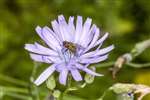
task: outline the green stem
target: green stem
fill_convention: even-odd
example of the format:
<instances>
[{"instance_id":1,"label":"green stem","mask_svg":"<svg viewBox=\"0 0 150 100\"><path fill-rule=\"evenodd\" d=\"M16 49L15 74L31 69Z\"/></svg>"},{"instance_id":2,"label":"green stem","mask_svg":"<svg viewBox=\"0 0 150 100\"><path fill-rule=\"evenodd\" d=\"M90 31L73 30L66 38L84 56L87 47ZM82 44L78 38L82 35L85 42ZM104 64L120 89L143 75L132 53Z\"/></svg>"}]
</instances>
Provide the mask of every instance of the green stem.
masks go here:
<instances>
[{"instance_id":1,"label":"green stem","mask_svg":"<svg viewBox=\"0 0 150 100\"><path fill-rule=\"evenodd\" d=\"M29 85L27 83L21 80L16 79L5 75L0 74L0 80L6 81L14 84L26 87Z\"/></svg>"},{"instance_id":2,"label":"green stem","mask_svg":"<svg viewBox=\"0 0 150 100\"><path fill-rule=\"evenodd\" d=\"M150 67L150 63L141 64L129 62L129 63L124 64L128 66L130 66L128 67L139 68ZM105 68L106 66L106 68L114 65L115 63L115 61L110 61L112 62L103 63L95 65L93 65L97 68Z\"/></svg>"},{"instance_id":3,"label":"green stem","mask_svg":"<svg viewBox=\"0 0 150 100\"><path fill-rule=\"evenodd\" d=\"M8 92L12 92L21 93L28 94L28 90L26 88L22 88L12 87L0 86L0 88L2 91L7 93Z\"/></svg>"},{"instance_id":4,"label":"green stem","mask_svg":"<svg viewBox=\"0 0 150 100\"><path fill-rule=\"evenodd\" d=\"M58 99L59 100L63 100L64 95L68 94L66 93L69 92L69 88L71 87L71 84L72 78L70 74L68 76L67 88L65 90Z\"/></svg>"},{"instance_id":5,"label":"green stem","mask_svg":"<svg viewBox=\"0 0 150 100\"><path fill-rule=\"evenodd\" d=\"M36 73L38 66L39 66L38 63L34 62L34 66L31 74L29 86L29 92L32 96L33 100L40 100L39 96L38 87L33 84L33 83Z\"/></svg>"},{"instance_id":6,"label":"green stem","mask_svg":"<svg viewBox=\"0 0 150 100\"><path fill-rule=\"evenodd\" d=\"M110 91L110 89L108 89L105 91L104 92L97 100L103 100L106 94L106 93Z\"/></svg>"},{"instance_id":7,"label":"green stem","mask_svg":"<svg viewBox=\"0 0 150 100\"><path fill-rule=\"evenodd\" d=\"M125 65L127 65L134 68L141 68L150 67L150 63L142 64L132 63L128 63Z\"/></svg>"},{"instance_id":8,"label":"green stem","mask_svg":"<svg viewBox=\"0 0 150 100\"><path fill-rule=\"evenodd\" d=\"M37 69L39 65L37 62L34 62L34 64L30 78L31 83L33 83L36 73Z\"/></svg>"},{"instance_id":9,"label":"green stem","mask_svg":"<svg viewBox=\"0 0 150 100\"><path fill-rule=\"evenodd\" d=\"M5 93L5 95L10 96L16 98L20 100L20 99L25 100L31 100L33 99L29 96L18 94L10 92L6 92L8 93Z\"/></svg>"},{"instance_id":10,"label":"green stem","mask_svg":"<svg viewBox=\"0 0 150 100\"><path fill-rule=\"evenodd\" d=\"M95 67L98 68L102 68L109 67L114 65L115 61L110 61L110 62L98 64L94 64Z\"/></svg>"}]
</instances>

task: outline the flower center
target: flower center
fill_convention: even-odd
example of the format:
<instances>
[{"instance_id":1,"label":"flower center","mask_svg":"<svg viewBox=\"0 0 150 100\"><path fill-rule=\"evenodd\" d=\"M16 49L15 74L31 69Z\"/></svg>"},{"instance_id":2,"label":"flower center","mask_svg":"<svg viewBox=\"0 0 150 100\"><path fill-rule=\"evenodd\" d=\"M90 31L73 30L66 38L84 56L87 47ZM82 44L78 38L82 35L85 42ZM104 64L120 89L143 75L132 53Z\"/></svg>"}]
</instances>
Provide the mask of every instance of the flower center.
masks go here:
<instances>
[{"instance_id":1,"label":"flower center","mask_svg":"<svg viewBox=\"0 0 150 100\"><path fill-rule=\"evenodd\" d=\"M63 45L66 49L66 52L68 49L71 53L75 54L76 52L76 44L72 43L73 42L63 41Z\"/></svg>"},{"instance_id":2,"label":"flower center","mask_svg":"<svg viewBox=\"0 0 150 100\"><path fill-rule=\"evenodd\" d=\"M65 41L63 41L63 46L61 52L62 50L63 59L64 59L66 63L70 62L71 59L75 59L81 55L81 54L84 49L82 46L71 42Z\"/></svg>"},{"instance_id":3,"label":"flower center","mask_svg":"<svg viewBox=\"0 0 150 100\"><path fill-rule=\"evenodd\" d=\"M71 59L72 58L76 55L77 49L76 51L77 47L76 49L76 44L72 43L73 42L63 41L63 44L62 51L63 58L67 64Z\"/></svg>"}]
</instances>

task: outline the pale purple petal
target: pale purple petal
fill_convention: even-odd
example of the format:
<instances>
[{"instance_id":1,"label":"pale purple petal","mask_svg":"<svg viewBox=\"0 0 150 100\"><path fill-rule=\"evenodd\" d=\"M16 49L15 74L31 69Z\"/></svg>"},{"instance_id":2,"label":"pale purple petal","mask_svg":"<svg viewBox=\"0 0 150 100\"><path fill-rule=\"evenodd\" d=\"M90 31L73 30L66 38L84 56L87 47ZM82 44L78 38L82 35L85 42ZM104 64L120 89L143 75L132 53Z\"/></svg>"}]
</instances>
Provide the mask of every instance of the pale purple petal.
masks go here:
<instances>
[{"instance_id":1,"label":"pale purple petal","mask_svg":"<svg viewBox=\"0 0 150 100\"><path fill-rule=\"evenodd\" d=\"M81 42L84 42L86 48L92 40L95 34L97 28L95 24L93 24L90 30L87 34L84 39L85 40Z\"/></svg>"},{"instance_id":2,"label":"pale purple petal","mask_svg":"<svg viewBox=\"0 0 150 100\"><path fill-rule=\"evenodd\" d=\"M60 46L58 42L50 32L49 34L49 31L45 28L42 29L41 27L37 26L36 29L36 31L40 37L44 40L49 47L57 51L57 49L60 49Z\"/></svg>"},{"instance_id":3,"label":"pale purple petal","mask_svg":"<svg viewBox=\"0 0 150 100\"><path fill-rule=\"evenodd\" d=\"M86 45L85 39L87 38L87 33L89 32L92 20L93 19L87 18L83 26L83 28L80 38L79 44L83 46L84 48Z\"/></svg>"},{"instance_id":4,"label":"pale purple petal","mask_svg":"<svg viewBox=\"0 0 150 100\"><path fill-rule=\"evenodd\" d=\"M97 28L95 33L93 39L87 48L85 49L84 53L91 49L91 47L92 49L94 45L98 39L99 35L99 29Z\"/></svg>"},{"instance_id":5,"label":"pale purple petal","mask_svg":"<svg viewBox=\"0 0 150 100\"><path fill-rule=\"evenodd\" d=\"M80 69L82 70L89 74L96 76L103 76L103 75L95 72L87 68L82 68L84 69Z\"/></svg>"},{"instance_id":6,"label":"pale purple petal","mask_svg":"<svg viewBox=\"0 0 150 100\"><path fill-rule=\"evenodd\" d=\"M60 57L50 56L47 58L54 63L60 63L64 61L64 59L63 61Z\"/></svg>"},{"instance_id":7,"label":"pale purple petal","mask_svg":"<svg viewBox=\"0 0 150 100\"><path fill-rule=\"evenodd\" d=\"M48 56L41 55L30 53L30 55L31 59L37 62L52 63L53 62L49 60L48 57Z\"/></svg>"},{"instance_id":8,"label":"pale purple petal","mask_svg":"<svg viewBox=\"0 0 150 100\"><path fill-rule=\"evenodd\" d=\"M82 79L82 78L78 70L76 69L71 69L71 73L74 79L74 80L79 81L83 80Z\"/></svg>"},{"instance_id":9,"label":"pale purple petal","mask_svg":"<svg viewBox=\"0 0 150 100\"><path fill-rule=\"evenodd\" d=\"M105 35L101 38L98 40L97 41L94 45L94 47L104 42L104 40L108 37L109 33L105 33Z\"/></svg>"},{"instance_id":10,"label":"pale purple petal","mask_svg":"<svg viewBox=\"0 0 150 100\"><path fill-rule=\"evenodd\" d=\"M111 45L107 47L102 49L98 50L98 52L92 56L97 56L105 54L113 50L114 49L114 45Z\"/></svg>"},{"instance_id":11,"label":"pale purple petal","mask_svg":"<svg viewBox=\"0 0 150 100\"><path fill-rule=\"evenodd\" d=\"M33 44L25 44L25 49L31 52L39 54L45 55L58 56L58 53L54 51L49 48L47 48L37 43Z\"/></svg>"},{"instance_id":12,"label":"pale purple petal","mask_svg":"<svg viewBox=\"0 0 150 100\"><path fill-rule=\"evenodd\" d=\"M62 36L65 42L66 41L71 41L72 39L71 35L68 31L68 26L65 19L63 15L59 15L61 16L58 16L59 28Z\"/></svg>"},{"instance_id":13,"label":"pale purple petal","mask_svg":"<svg viewBox=\"0 0 150 100\"><path fill-rule=\"evenodd\" d=\"M114 45L110 45L112 46L109 46L105 48L98 50L92 51L88 53L86 53L80 56L81 60L83 58L88 58L89 57L90 58L91 57L103 55L109 52L114 49Z\"/></svg>"},{"instance_id":14,"label":"pale purple petal","mask_svg":"<svg viewBox=\"0 0 150 100\"><path fill-rule=\"evenodd\" d=\"M42 36L49 47L50 46L52 49L57 50L55 51L61 50L60 44L59 43L56 39L45 26L42 31Z\"/></svg>"},{"instance_id":15,"label":"pale purple petal","mask_svg":"<svg viewBox=\"0 0 150 100\"><path fill-rule=\"evenodd\" d=\"M49 32L49 33L53 35L53 36L59 43L60 45L62 41L61 40L57 34L52 31L49 27L45 26L44 28L46 28Z\"/></svg>"},{"instance_id":16,"label":"pale purple petal","mask_svg":"<svg viewBox=\"0 0 150 100\"><path fill-rule=\"evenodd\" d=\"M30 57L35 61L39 62L52 63L59 63L63 61L58 57L54 56L49 56L41 55L30 53Z\"/></svg>"},{"instance_id":17,"label":"pale purple petal","mask_svg":"<svg viewBox=\"0 0 150 100\"><path fill-rule=\"evenodd\" d=\"M52 65L42 72L40 76L33 82L38 86L48 79L48 78L55 70L55 68L56 64L54 64Z\"/></svg>"},{"instance_id":18,"label":"pale purple petal","mask_svg":"<svg viewBox=\"0 0 150 100\"><path fill-rule=\"evenodd\" d=\"M107 59L108 57L107 53L106 55L100 56L95 57L91 58L80 59L79 62L82 63L86 63L84 64L91 63L89 64L94 63L98 63Z\"/></svg>"},{"instance_id":19,"label":"pale purple petal","mask_svg":"<svg viewBox=\"0 0 150 100\"><path fill-rule=\"evenodd\" d=\"M64 40L59 29L59 25L57 21L55 20L51 22L53 30L58 37L60 41L63 41Z\"/></svg>"},{"instance_id":20,"label":"pale purple petal","mask_svg":"<svg viewBox=\"0 0 150 100\"><path fill-rule=\"evenodd\" d=\"M71 16L70 18L69 16L68 27L68 31L71 36L71 42L75 42L72 40L74 40L75 32L74 19L75 18Z\"/></svg>"},{"instance_id":21,"label":"pale purple petal","mask_svg":"<svg viewBox=\"0 0 150 100\"><path fill-rule=\"evenodd\" d=\"M103 76L103 75L95 72L80 64L76 64L76 67L81 70L89 74L96 76Z\"/></svg>"},{"instance_id":22,"label":"pale purple petal","mask_svg":"<svg viewBox=\"0 0 150 100\"><path fill-rule=\"evenodd\" d=\"M56 67L56 71L59 72L64 71L62 70L66 69L66 64L65 63L61 63L57 66Z\"/></svg>"},{"instance_id":23,"label":"pale purple petal","mask_svg":"<svg viewBox=\"0 0 150 100\"><path fill-rule=\"evenodd\" d=\"M78 43L80 39L81 35L83 25L82 27L82 23L83 24L82 20L82 16L77 16L76 27L75 38L74 43Z\"/></svg>"},{"instance_id":24,"label":"pale purple petal","mask_svg":"<svg viewBox=\"0 0 150 100\"><path fill-rule=\"evenodd\" d=\"M35 29L38 34L41 35L42 31L42 28L39 26L38 25Z\"/></svg>"},{"instance_id":25,"label":"pale purple petal","mask_svg":"<svg viewBox=\"0 0 150 100\"><path fill-rule=\"evenodd\" d=\"M71 30L75 30L74 22L74 18L75 17L71 16L69 18L68 25L70 29L71 27Z\"/></svg>"},{"instance_id":26,"label":"pale purple petal","mask_svg":"<svg viewBox=\"0 0 150 100\"><path fill-rule=\"evenodd\" d=\"M59 77L59 82L64 85L66 85L67 75L68 75L68 71L69 70L65 69L61 71Z\"/></svg>"}]
</instances>

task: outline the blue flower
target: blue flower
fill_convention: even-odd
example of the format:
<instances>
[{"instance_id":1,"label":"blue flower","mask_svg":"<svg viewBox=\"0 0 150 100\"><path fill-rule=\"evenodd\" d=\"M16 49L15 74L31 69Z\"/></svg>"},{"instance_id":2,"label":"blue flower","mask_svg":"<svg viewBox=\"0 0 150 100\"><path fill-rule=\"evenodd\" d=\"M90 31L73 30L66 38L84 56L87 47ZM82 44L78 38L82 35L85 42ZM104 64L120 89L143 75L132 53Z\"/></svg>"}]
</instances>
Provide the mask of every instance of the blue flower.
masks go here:
<instances>
[{"instance_id":1,"label":"blue flower","mask_svg":"<svg viewBox=\"0 0 150 100\"><path fill-rule=\"evenodd\" d=\"M97 73L93 71L88 68L89 65L94 63L98 63L107 59L109 54L108 54L114 47L115 46L111 45L105 48L101 49L101 46L106 38L108 37L108 33L105 33L104 37L99 38L100 36L100 31L98 27L94 24L92 26L92 19L88 18L86 20L84 24L81 16L77 16L76 25L74 25L74 17L69 17L69 19L68 24L66 21L63 15L59 15L61 16L58 16L58 20L55 20L51 22L52 26L52 29L46 26L42 28L38 26L36 27L36 31L41 38L47 45L47 47L45 47L36 42L35 44L27 44L25 45L25 49L29 51L31 57L34 61L47 63L51 65L45 70L42 73L34 82L37 86L41 84L48 79L49 76L53 74L55 71L59 72L59 82L64 85L66 85L66 82L68 73L71 73L72 76L75 81L80 81L82 80L82 76L81 76L79 71L83 71L89 74L96 76L102 76L102 74Z\"/></svg>"}]
</instances>

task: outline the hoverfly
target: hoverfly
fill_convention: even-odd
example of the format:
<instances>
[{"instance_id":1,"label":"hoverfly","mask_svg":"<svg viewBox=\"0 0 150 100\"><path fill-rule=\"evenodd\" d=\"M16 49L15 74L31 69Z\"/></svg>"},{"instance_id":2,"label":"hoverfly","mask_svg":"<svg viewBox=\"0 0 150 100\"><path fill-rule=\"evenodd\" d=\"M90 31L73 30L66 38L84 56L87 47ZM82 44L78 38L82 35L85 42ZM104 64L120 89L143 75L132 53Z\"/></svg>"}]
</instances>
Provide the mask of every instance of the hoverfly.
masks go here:
<instances>
[{"instance_id":1,"label":"hoverfly","mask_svg":"<svg viewBox=\"0 0 150 100\"><path fill-rule=\"evenodd\" d=\"M73 53L77 52L76 51L76 44L72 43L73 42L63 41L63 45L66 49L67 50L68 50Z\"/></svg>"}]
</instances>

